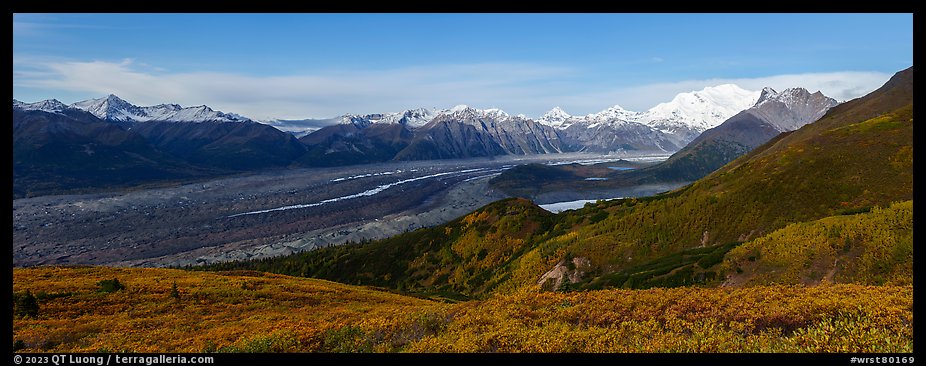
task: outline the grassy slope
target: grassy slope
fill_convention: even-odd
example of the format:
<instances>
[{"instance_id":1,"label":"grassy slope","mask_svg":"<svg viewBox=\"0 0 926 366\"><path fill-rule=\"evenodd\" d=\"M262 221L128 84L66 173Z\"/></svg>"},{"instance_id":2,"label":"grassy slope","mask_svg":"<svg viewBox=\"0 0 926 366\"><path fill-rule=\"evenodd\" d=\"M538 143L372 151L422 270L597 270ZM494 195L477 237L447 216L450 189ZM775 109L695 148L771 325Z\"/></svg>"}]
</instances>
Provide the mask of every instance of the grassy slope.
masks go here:
<instances>
[{"instance_id":1,"label":"grassy slope","mask_svg":"<svg viewBox=\"0 0 926 366\"><path fill-rule=\"evenodd\" d=\"M388 287L426 295L462 299L473 295L486 293L508 278L508 263L530 249L529 243L538 242L538 236L548 231L551 226L553 215L524 199L507 199L486 206L472 213L437 227L423 229L375 242L326 248L279 258L246 262L214 265L210 269L246 269L323 278L339 282Z\"/></svg>"},{"instance_id":2,"label":"grassy slope","mask_svg":"<svg viewBox=\"0 0 926 366\"><path fill-rule=\"evenodd\" d=\"M734 284L802 283L814 284L824 281L832 283L850 283L880 285L885 283L900 284L912 284L913 268L913 201L905 201L883 209L877 207L867 213L829 217L812 222L793 224L750 242L731 251L726 257L724 266L727 272L734 275L727 282Z\"/></svg>"},{"instance_id":3,"label":"grassy slope","mask_svg":"<svg viewBox=\"0 0 926 366\"><path fill-rule=\"evenodd\" d=\"M341 328L347 324L360 323L364 319L406 317L409 322L443 308L441 304L364 288L321 280L297 278L254 272L209 273L159 269L119 269L100 267L68 268L44 268L14 269L13 284L14 294L29 290L34 294L46 293L50 299L39 301L40 309L38 319L14 319L13 339L24 341L28 351L56 352L61 351L93 352L97 351L168 352L239 351L295 351L302 345L316 344L325 337L324 330ZM125 290L107 294L97 292L97 281L116 278L127 286ZM171 298L170 291L175 282L181 299Z\"/></svg>"},{"instance_id":4,"label":"grassy slope","mask_svg":"<svg viewBox=\"0 0 926 366\"><path fill-rule=\"evenodd\" d=\"M23 341L28 352L107 351L159 352L210 351L257 352L374 351L458 351L715 352L912 352L912 286L762 286L739 289L693 288L637 290L607 290L565 294L526 292L451 305L412 298L364 288L317 280L247 272L211 273L158 269L68 268L43 267L13 270L13 289L16 294L28 290L40 296L38 317L13 318L13 339ZM127 288L113 293L98 293L96 282L117 277ZM179 300L170 296L172 283L178 284Z\"/></svg>"}]
</instances>

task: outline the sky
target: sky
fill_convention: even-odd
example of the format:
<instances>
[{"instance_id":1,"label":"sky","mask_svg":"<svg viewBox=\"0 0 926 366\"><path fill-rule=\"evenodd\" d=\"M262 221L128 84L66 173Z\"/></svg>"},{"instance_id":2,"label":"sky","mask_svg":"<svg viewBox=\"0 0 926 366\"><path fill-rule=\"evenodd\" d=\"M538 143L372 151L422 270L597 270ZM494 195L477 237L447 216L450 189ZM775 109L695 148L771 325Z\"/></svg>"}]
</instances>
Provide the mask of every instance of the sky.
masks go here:
<instances>
[{"instance_id":1,"label":"sky","mask_svg":"<svg viewBox=\"0 0 926 366\"><path fill-rule=\"evenodd\" d=\"M261 120L276 119L328 118L346 114L386 113L421 107L448 108L462 103L478 108L500 108L509 113L538 117L557 105L572 115L591 114L615 105L641 112L678 94L730 82L747 89L803 87L843 101L861 96L881 86L894 73L913 65L913 14L42 14L30 13L13 15L13 98L29 103L52 98L68 103L115 94L138 106L173 103L189 106L203 105Z\"/></svg>"}]
</instances>

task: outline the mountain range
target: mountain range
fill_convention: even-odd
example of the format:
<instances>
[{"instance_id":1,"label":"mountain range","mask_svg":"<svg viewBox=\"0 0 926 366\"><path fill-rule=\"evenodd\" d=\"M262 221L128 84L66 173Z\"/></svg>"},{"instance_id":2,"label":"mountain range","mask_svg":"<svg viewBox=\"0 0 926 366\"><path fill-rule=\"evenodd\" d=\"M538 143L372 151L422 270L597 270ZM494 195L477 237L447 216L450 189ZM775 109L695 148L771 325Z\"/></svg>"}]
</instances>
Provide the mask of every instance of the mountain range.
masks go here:
<instances>
[{"instance_id":1,"label":"mountain range","mask_svg":"<svg viewBox=\"0 0 926 366\"><path fill-rule=\"evenodd\" d=\"M608 153L627 151L645 151L674 152L683 147L702 132L755 103L760 93L748 91L730 83L693 92L678 94L672 101L660 104L645 112L628 111L617 105L596 113L583 116L571 116L557 106L536 120L521 116L512 116L502 110L494 108L482 110L463 105L444 110L419 108L391 114L347 115L340 117L339 125L325 127L313 132L321 135L314 137L305 136L301 140L316 151L317 164L329 164L328 159L342 161L349 155L359 162L390 160L388 156L395 148L400 150L390 159L403 160L480 157L508 154L536 154L566 152L585 152ZM362 131L367 128L383 124L396 124L409 131L398 135L415 137L408 141L382 140ZM389 146L382 151L374 146ZM342 125L354 125L347 128Z\"/></svg>"},{"instance_id":2,"label":"mountain range","mask_svg":"<svg viewBox=\"0 0 926 366\"><path fill-rule=\"evenodd\" d=\"M305 153L305 147L290 134L237 115L215 111L205 106L183 108L175 104L165 104L149 107L138 107L111 94L107 97L66 105L54 99L33 103L24 103L13 99L14 197L67 192L227 174L248 170L287 166Z\"/></svg>"},{"instance_id":3,"label":"mountain range","mask_svg":"<svg viewBox=\"0 0 926 366\"><path fill-rule=\"evenodd\" d=\"M538 121L562 130L574 147L580 151L601 152L605 153L626 150L650 150L673 152L683 147L705 130L716 126L731 116L753 105L759 96L759 92L747 91L733 84L724 84L692 92L678 94L669 102L659 104L643 113L626 110L617 104L598 113L581 116L572 116L558 107L544 114Z\"/></svg>"},{"instance_id":4,"label":"mountain range","mask_svg":"<svg viewBox=\"0 0 926 366\"><path fill-rule=\"evenodd\" d=\"M17 108L14 101L13 118L13 193L16 197L62 192L73 188L90 187L105 188L114 186L135 185L158 180L182 179L212 173L207 169L193 166L158 149L135 132L128 131L116 124L105 122L85 111L66 107L61 104L51 101L40 103L43 110ZM48 110L57 110L53 114Z\"/></svg>"},{"instance_id":5,"label":"mountain range","mask_svg":"<svg viewBox=\"0 0 926 366\"><path fill-rule=\"evenodd\" d=\"M751 106L703 132L680 150L672 154L667 160L651 166L639 166L617 169L610 163L591 166L542 166L535 164L521 166L507 171L492 180L492 185L512 195L533 198L543 193L567 191L604 191L614 188L666 182L690 182L702 178L727 163L763 144L780 134L795 130L822 117L828 110L838 104L834 99L824 96L821 92L812 93L802 88L789 88L779 93L770 88L764 88L756 102ZM624 136L628 136L625 126ZM566 128L573 128L574 124Z\"/></svg>"},{"instance_id":6,"label":"mountain range","mask_svg":"<svg viewBox=\"0 0 926 366\"><path fill-rule=\"evenodd\" d=\"M828 110L838 104L836 100L825 96L821 92L811 93L802 88L789 88L779 93L770 88L764 88L755 105L736 114L717 126L704 131L691 142L664 162L650 168L642 169L634 174L651 174L659 180L692 181L705 176L727 163L765 143L781 133L795 130L822 117Z\"/></svg>"},{"instance_id":7,"label":"mountain range","mask_svg":"<svg viewBox=\"0 0 926 366\"><path fill-rule=\"evenodd\" d=\"M185 174L163 174L164 177L186 176L194 171L207 175L288 166L335 166L399 160L422 160L540 154L567 152L678 151L705 130L715 126L733 114L754 104L761 93L746 91L730 83L678 95L672 101L660 104L645 112L632 112L615 105L598 113L579 117L571 116L557 107L536 120L520 115L514 117L499 109L478 109L463 105L443 110L419 108L396 113L345 115L335 119L272 121L276 126L288 126L302 132L300 138L264 123L260 123L237 114L216 111L206 106L185 107L175 104L137 106L114 95L66 105L54 99L31 103L13 100L14 110L53 114L59 124L74 119L76 111L86 112L80 118L82 122L108 123L141 140L156 156L145 157L149 162L164 161L167 166L183 163ZM20 170L18 177L31 181L24 172L41 172L43 177L56 174L73 175L56 168L42 169L44 162L30 160L31 147L21 146L14 149L21 155L16 161L33 168ZM42 129L20 129L13 134L49 133ZM17 192L41 193L20 183ZM16 137L13 141L40 140L44 137ZM793 126L795 121L785 122L790 116L781 115L782 126ZM92 180L82 179L83 183L74 182L75 186L94 185ZM768 112L767 120L778 118L777 112ZM101 176L97 183L104 185L107 178ZM76 164L73 171L79 171L81 164ZM25 115L14 114L14 120Z\"/></svg>"},{"instance_id":8,"label":"mountain range","mask_svg":"<svg viewBox=\"0 0 926 366\"><path fill-rule=\"evenodd\" d=\"M125 122L143 122L154 121L177 122L254 122L249 119L236 114L214 111L210 107L203 105L192 107L182 107L177 104L162 104L154 106L142 107L134 105L110 93L106 98L92 99L74 103L70 107L84 110L103 120Z\"/></svg>"}]
</instances>

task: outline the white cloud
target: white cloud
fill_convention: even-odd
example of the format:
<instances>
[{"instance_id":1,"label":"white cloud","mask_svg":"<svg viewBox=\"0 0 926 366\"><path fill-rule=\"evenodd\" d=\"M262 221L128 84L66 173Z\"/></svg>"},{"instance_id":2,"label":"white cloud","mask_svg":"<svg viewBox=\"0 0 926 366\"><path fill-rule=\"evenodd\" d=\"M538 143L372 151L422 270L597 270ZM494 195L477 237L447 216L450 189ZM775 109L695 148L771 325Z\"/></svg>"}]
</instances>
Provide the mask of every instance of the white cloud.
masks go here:
<instances>
[{"instance_id":1,"label":"white cloud","mask_svg":"<svg viewBox=\"0 0 926 366\"><path fill-rule=\"evenodd\" d=\"M567 68L530 64L496 63L429 66L375 71L331 71L323 74L261 77L217 72L167 72L154 66L127 59L116 62L99 61L83 62L54 60L50 62L14 56L14 93L26 93L65 100L62 95L98 97L113 93L135 104L178 103L185 106L205 104L222 111L232 112L259 119L280 118L326 118L348 113L394 112L417 107L445 108L458 104L467 104L482 108L499 107L511 113L537 116L556 105L574 114L593 113L616 104L635 110L644 110L671 99L675 94L731 82L752 91L769 85L777 90L798 86L823 93L842 101L863 95L882 85L891 75L878 72L838 72L780 75L756 78L692 80L627 87L602 87L608 81L602 81L593 86L579 85L569 79L578 71Z\"/></svg>"},{"instance_id":2,"label":"white cloud","mask_svg":"<svg viewBox=\"0 0 926 366\"><path fill-rule=\"evenodd\" d=\"M348 72L332 72L325 75L306 75L259 77L213 72L165 73L149 66L150 71L144 71L129 58L118 63L101 61L85 62L54 62L32 63L28 66L14 60L14 65L22 66L14 74L14 89L27 88L53 91L81 92L97 97L113 93L133 103L147 105L170 102L185 105L207 104L216 109L238 113L255 118L284 118L331 117L346 113L370 113L396 111L421 106L442 108L462 103L485 107L506 105L506 101L521 99L526 100L538 92L526 86L531 82L571 73L570 69L526 64L484 64L431 66L380 71Z\"/></svg>"},{"instance_id":3,"label":"white cloud","mask_svg":"<svg viewBox=\"0 0 926 366\"><path fill-rule=\"evenodd\" d=\"M30 13L13 13L13 34L18 37L26 36L49 35L51 31L73 29L112 29L112 27L95 24L69 23L64 23L56 16L52 14Z\"/></svg>"}]
</instances>

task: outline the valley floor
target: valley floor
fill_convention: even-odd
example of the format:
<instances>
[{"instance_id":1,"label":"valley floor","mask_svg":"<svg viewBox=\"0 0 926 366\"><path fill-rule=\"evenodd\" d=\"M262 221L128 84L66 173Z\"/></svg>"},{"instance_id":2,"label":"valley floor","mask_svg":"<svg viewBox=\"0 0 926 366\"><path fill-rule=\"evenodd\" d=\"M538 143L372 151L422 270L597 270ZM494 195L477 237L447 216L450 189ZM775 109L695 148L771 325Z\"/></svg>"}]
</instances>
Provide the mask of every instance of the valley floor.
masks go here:
<instances>
[{"instance_id":1,"label":"valley floor","mask_svg":"<svg viewBox=\"0 0 926 366\"><path fill-rule=\"evenodd\" d=\"M211 273L158 269L92 267L39 267L13 270L13 292L21 297L27 290L38 299L39 310L35 316L14 317L12 339L26 352L509 352L912 352L913 286L824 285L820 286L760 286L744 288L686 288L635 290L606 290L564 293L540 293L532 290L453 304L430 301L372 289L318 280L244 271ZM99 281L116 278L126 287L116 292L100 292Z\"/></svg>"},{"instance_id":2,"label":"valley floor","mask_svg":"<svg viewBox=\"0 0 926 366\"><path fill-rule=\"evenodd\" d=\"M438 225L508 196L489 187L487 181L509 167L530 162L556 163L613 161L627 156L576 154L552 154L529 156L509 156L484 159L398 162L345 167L283 170L177 186L97 194L49 196L13 200L13 266L76 264L155 267L194 265L233 260L270 257L353 241L384 238L417 228ZM643 159L665 159L665 156L644 156ZM658 192L645 190L632 194L643 195Z\"/></svg>"}]
</instances>

